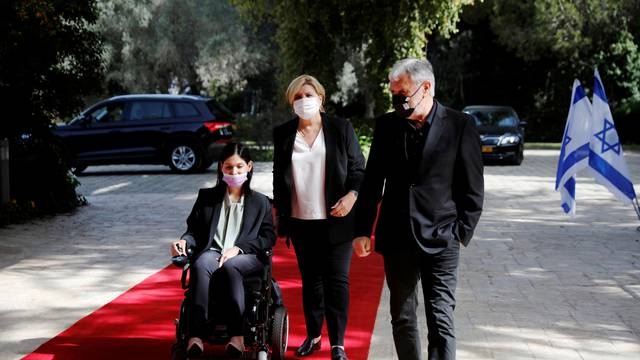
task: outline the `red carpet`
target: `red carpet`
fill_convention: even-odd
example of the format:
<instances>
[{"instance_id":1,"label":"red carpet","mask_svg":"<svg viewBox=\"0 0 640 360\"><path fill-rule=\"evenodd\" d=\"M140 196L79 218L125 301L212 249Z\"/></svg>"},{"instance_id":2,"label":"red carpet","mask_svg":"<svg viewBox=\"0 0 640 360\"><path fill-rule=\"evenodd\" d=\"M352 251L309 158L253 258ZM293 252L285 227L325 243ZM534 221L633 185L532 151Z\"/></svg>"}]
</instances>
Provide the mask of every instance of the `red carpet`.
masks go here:
<instances>
[{"instance_id":1,"label":"red carpet","mask_svg":"<svg viewBox=\"0 0 640 360\"><path fill-rule=\"evenodd\" d=\"M179 284L181 270L172 266L168 266L127 291L111 302L82 319L22 359L26 360L151 359L168 359L175 336L174 320L177 315L183 294ZM376 253L364 259L353 257L350 276L351 286L351 300L346 340L347 355L353 360L367 359L384 276L382 258ZM306 334L302 309L301 282L293 249L287 249L279 239L274 258L274 275L283 290L285 303L290 314L289 348L287 358L292 359L297 346L302 343ZM323 345L321 351L306 359L330 359L329 343L325 328L323 335ZM214 358L224 358L222 348L216 346L210 350Z\"/></svg>"},{"instance_id":2,"label":"red carpet","mask_svg":"<svg viewBox=\"0 0 640 360\"><path fill-rule=\"evenodd\" d=\"M373 254L363 259L353 256L350 274L350 301L349 316L345 341L345 347L348 357L352 360L363 360L367 359L377 311L380 299L384 276L383 262L381 255ZM294 352L306 337L306 331L302 303L301 281L293 248L288 249L279 241L280 246L276 248L274 261L274 276L283 290L285 304L289 312L290 322L288 359L295 358ZM323 339L321 351L303 359L330 359L330 345L325 323L323 330Z\"/></svg>"}]
</instances>

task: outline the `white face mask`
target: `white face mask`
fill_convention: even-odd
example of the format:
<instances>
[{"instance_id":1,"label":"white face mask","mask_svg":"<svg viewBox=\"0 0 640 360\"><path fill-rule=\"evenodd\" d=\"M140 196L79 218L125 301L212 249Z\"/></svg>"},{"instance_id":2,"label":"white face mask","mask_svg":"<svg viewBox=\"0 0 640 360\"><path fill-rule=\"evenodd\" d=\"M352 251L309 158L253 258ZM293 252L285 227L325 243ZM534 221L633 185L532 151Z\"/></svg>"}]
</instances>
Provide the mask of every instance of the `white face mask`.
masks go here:
<instances>
[{"instance_id":1,"label":"white face mask","mask_svg":"<svg viewBox=\"0 0 640 360\"><path fill-rule=\"evenodd\" d=\"M315 96L316 97L304 97L293 102L294 111L300 118L305 119L310 119L319 113L321 102L319 97Z\"/></svg>"}]
</instances>

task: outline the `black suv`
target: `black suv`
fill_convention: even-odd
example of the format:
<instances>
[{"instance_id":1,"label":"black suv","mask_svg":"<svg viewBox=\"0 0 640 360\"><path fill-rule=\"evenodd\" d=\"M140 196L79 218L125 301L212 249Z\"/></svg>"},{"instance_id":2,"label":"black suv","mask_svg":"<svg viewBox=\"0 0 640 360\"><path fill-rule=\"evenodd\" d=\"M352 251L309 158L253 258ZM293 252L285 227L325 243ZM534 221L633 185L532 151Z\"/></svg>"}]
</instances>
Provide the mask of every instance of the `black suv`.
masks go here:
<instances>
[{"instance_id":1,"label":"black suv","mask_svg":"<svg viewBox=\"0 0 640 360\"><path fill-rule=\"evenodd\" d=\"M211 165L226 142L230 140L233 133L233 116L226 108L211 98L197 96L183 95L138 94L113 97L91 106L67 124L54 127L52 131L62 144L68 153L71 164L77 174L90 165L121 164L167 164L176 172L186 173L204 170Z\"/></svg>"}]
</instances>

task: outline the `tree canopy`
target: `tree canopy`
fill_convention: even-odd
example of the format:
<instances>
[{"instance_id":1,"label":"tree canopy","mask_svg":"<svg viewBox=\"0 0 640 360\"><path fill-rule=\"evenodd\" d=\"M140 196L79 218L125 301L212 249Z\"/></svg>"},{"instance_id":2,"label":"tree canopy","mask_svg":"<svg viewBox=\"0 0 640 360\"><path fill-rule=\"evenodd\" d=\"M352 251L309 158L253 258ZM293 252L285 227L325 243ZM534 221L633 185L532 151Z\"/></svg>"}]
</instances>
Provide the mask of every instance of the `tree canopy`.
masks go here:
<instances>
[{"instance_id":1,"label":"tree canopy","mask_svg":"<svg viewBox=\"0 0 640 360\"><path fill-rule=\"evenodd\" d=\"M316 76L328 90L329 110L348 118L370 118L389 110L388 70L395 61L408 56L427 57L434 65L437 80L436 97L456 109L474 103L510 104L532 124L528 133L547 141L562 132L572 80L577 76L589 89L594 66L600 68L615 115L630 120L640 112L640 3L636 0L486 0L482 1L406 0L392 1L226 0L101 0L81 2L65 2L49 0L3 1L1 47L0 90L22 113L20 121L3 121L4 130L12 126L26 128L46 124L53 118L68 117L82 105L82 97L98 92L100 96L134 92L183 92L188 84L192 92L216 96L226 103L243 104L247 96L262 98L262 111L272 111L282 105L282 92L291 79L304 72Z\"/></svg>"},{"instance_id":2,"label":"tree canopy","mask_svg":"<svg viewBox=\"0 0 640 360\"><path fill-rule=\"evenodd\" d=\"M407 56L424 57L429 36L436 33L446 37L456 32L459 15L465 5L472 4L474 0L450 1L435 0L365 1L345 1L331 0L322 2L303 0L258 1L232 0L245 17L258 24L268 22L276 25L275 40L279 48L281 69L280 76L281 83L285 84L298 74L307 73L316 76L325 86L329 94L338 94L334 99L349 102L353 96L361 96L365 105L365 116L371 117L375 114L387 110L389 106L389 97L386 89L388 69L396 61Z\"/></svg>"},{"instance_id":3,"label":"tree canopy","mask_svg":"<svg viewBox=\"0 0 640 360\"><path fill-rule=\"evenodd\" d=\"M11 137L26 131L44 131L52 118L68 116L72 114L83 105L82 94L94 93L100 86L102 77L101 44L99 36L90 27L96 22L98 14L95 1L6 0L2 2L0 15L0 94L5 104L11 104L12 116L4 115L0 126L2 135Z\"/></svg>"},{"instance_id":4,"label":"tree canopy","mask_svg":"<svg viewBox=\"0 0 640 360\"><path fill-rule=\"evenodd\" d=\"M256 40L252 32L246 31L244 25L239 21L236 9L225 0L167 0L161 1L99 0L100 16L96 29L105 37L105 59L107 66L108 93L133 92L167 92L172 85L178 93L184 91L187 83L193 93L204 93L212 95L222 90L227 91L242 89L247 79L265 68L261 49L264 45Z\"/></svg>"},{"instance_id":5,"label":"tree canopy","mask_svg":"<svg viewBox=\"0 0 640 360\"><path fill-rule=\"evenodd\" d=\"M439 82L440 93L445 102L457 108L474 103L493 103L511 105L530 122L529 134L537 140L556 141L561 137L566 118L573 79L578 78L586 89L593 87L593 73L595 66L600 70L618 127L626 132L626 140L636 141L640 139L634 129L640 129L633 120L640 116L640 53L638 47L640 36L640 3L632 0L613 1L593 0L576 1L562 0L531 0L519 2L504 0L488 0L474 7L465 9L461 17L460 32L450 39L437 39L431 53Z\"/></svg>"}]
</instances>

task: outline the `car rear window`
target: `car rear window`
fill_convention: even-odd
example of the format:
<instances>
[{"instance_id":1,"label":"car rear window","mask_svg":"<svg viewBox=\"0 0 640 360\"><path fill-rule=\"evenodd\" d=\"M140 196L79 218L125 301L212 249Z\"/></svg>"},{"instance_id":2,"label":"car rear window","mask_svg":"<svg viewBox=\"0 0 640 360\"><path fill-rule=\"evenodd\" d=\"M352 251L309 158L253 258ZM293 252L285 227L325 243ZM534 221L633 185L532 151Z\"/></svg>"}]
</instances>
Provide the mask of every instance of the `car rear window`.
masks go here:
<instances>
[{"instance_id":1,"label":"car rear window","mask_svg":"<svg viewBox=\"0 0 640 360\"><path fill-rule=\"evenodd\" d=\"M213 115L218 116L222 115L225 116L232 116L232 112L223 105L212 99L206 102L206 104L209 110Z\"/></svg>"},{"instance_id":2,"label":"car rear window","mask_svg":"<svg viewBox=\"0 0 640 360\"><path fill-rule=\"evenodd\" d=\"M130 115L130 119L136 121L136 120L155 119L169 118L172 116L170 108L168 103L164 102L156 101L137 101L132 103L131 108Z\"/></svg>"},{"instance_id":3,"label":"car rear window","mask_svg":"<svg viewBox=\"0 0 640 360\"><path fill-rule=\"evenodd\" d=\"M188 103L180 102L173 103L173 104L176 117L180 118L183 117L196 117L200 115L198 111L192 104Z\"/></svg>"}]
</instances>

